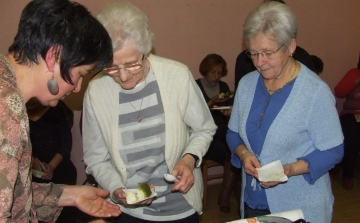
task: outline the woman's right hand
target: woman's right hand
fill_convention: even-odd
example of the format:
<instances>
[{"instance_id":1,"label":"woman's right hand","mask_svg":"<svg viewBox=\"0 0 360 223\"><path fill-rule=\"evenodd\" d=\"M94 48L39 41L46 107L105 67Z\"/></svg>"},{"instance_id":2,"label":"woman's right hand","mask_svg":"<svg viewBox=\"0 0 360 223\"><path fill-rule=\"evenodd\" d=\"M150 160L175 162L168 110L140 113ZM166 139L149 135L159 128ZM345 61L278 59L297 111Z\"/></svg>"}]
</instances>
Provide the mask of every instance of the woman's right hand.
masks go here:
<instances>
[{"instance_id":1,"label":"woman's right hand","mask_svg":"<svg viewBox=\"0 0 360 223\"><path fill-rule=\"evenodd\" d=\"M244 172L253 177L258 178L258 174L255 168L260 168L261 166L261 165L256 156L252 152L251 153L243 143L242 145L240 145L236 148L235 153L239 158L241 160L243 168L244 168Z\"/></svg>"},{"instance_id":2,"label":"woman's right hand","mask_svg":"<svg viewBox=\"0 0 360 223\"><path fill-rule=\"evenodd\" d=\"M256 169L254 168L260 168L261 166L261 165L254 153L249 152L245 152L247 153L242 154L242 156L241 160L243 164L244 172L253 177L258 179L258 174Z\"/></svg>"}]
</instances>

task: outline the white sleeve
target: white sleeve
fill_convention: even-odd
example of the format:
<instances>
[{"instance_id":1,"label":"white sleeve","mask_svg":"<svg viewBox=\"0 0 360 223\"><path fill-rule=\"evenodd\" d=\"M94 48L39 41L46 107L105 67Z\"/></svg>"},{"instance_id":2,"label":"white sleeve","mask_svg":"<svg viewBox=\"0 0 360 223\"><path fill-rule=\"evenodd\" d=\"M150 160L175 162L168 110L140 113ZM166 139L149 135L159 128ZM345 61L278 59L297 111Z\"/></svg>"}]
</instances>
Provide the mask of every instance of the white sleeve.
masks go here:
<instances>
[{"instance_id":1,"label":"white sleeve","mask_svg":"<svg viewBox=\"0 0 360 223\"><path fill-rule=\"evenodd\" d=\"M91 104L90 99L89 92L86 92L85 95L83 109L83 117L82 121L83 131L83 144L84 160L86 167L86 173L91 174L95 179L100 186L105 189L111 192L116 189L121 187L125 187L125 183L121 181L120 173L117 171L115 166L113 165L109 150L104 140L103 135L99 126Z\"/></svg>"}]
</instances>

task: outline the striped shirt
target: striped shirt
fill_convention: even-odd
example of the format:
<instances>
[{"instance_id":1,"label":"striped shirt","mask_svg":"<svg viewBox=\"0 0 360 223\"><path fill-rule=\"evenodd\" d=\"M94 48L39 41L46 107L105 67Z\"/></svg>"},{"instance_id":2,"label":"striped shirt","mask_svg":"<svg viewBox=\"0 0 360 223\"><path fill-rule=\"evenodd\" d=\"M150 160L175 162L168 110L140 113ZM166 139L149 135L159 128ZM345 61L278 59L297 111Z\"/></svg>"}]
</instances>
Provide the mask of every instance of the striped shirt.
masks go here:
<instances>
[{"instance_id":1,"label":"striped shirt","mask_svg":"<svg viewBox=\"0 0 360 223\"><path fill-rule=\"evenodd\" d=\"M164 182L163 175L170 172L165 161L165 119L164 110L156 78L151 68L145 81L137 85L134 89L128 90L121 89L119 95L119 134L121 134L121 139L119 153L125 164L127 172L127 188L137 188L138 183L144 182L154 185L157 194L156 199L148 206L142 206L134 208L128 208L122 207L122 211L135 217L147 220L156 221L165 221L181 219L191 215L196 212L187 202L179 192L172 193L170 188L174 185ZM138 116L141 116L141 122L138 122Z\"/></svg>"}]
</instances>

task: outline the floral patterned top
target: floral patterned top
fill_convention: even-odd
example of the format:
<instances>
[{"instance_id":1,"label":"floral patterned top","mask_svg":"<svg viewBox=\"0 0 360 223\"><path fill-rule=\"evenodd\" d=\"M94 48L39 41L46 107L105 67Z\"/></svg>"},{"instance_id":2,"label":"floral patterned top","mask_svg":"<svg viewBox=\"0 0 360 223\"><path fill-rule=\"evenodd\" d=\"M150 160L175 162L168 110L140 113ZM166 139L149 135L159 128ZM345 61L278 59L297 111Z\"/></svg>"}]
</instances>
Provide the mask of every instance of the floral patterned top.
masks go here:
<instances>
[{"instance_id":1,"label":"floral patterned top","mask_svg":"<svg viewBox=\"0 0 360 223\"><path fill-rule=\"evenodd\" d=\"M2 55L0 55L0 223L16 222L17 223L29 223L27 222L37 223L38 219L47 222L55 222L63 208L57 206L58 201L62 193L64 186L52 184L42 184L32 183L31 166L31 145L29 137L29 122L25 107L24 101L16 84L16 80L14 72L8 60Z\"/></svg>"}]
</instances>

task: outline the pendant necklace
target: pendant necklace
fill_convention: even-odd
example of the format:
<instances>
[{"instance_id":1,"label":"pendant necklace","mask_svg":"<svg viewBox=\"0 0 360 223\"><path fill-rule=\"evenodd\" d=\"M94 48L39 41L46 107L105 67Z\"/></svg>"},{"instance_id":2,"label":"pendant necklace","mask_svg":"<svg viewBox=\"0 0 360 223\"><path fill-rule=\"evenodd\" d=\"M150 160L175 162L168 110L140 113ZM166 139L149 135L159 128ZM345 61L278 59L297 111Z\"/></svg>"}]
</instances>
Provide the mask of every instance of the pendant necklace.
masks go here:
<instances>
[{"instance_id":1,"label":"pendant necklace","mask_svg":"<svg viewBox=\"0 0 360 223\"><path fill-rule=\"evenodd\" d=\"M292 75L289 79L284 85L279 88L275 90L272 90L268 88L267 87L265 83L265 79L263 79L263 81L264 85L267 90L267 91L271 92L275 92L273 93L277 92L280 93L282 88L287 85L291 82L296 72L297 68L297 65L295 60L294 63L294 71Z\"/></svg>"},{"instance_id":2,"label":"pendant necklace","mask_svg":"<svg viewBox=\"0 0 360 223\"><path fill-rule=\"evenodd\" d=\"M143 101L144 97L143 99L142 97L140 106L137 117L137 121L140 122L142 121L142 116L140 114L142 106ZM137 110L134 105L130 102L129 102L132 107L133 107L136 112ZM145 79L144 86L143 90L146 86L146 76ZM122 91L123 91L123 90L121 87Z\"/></svg>"}]
</instances>

